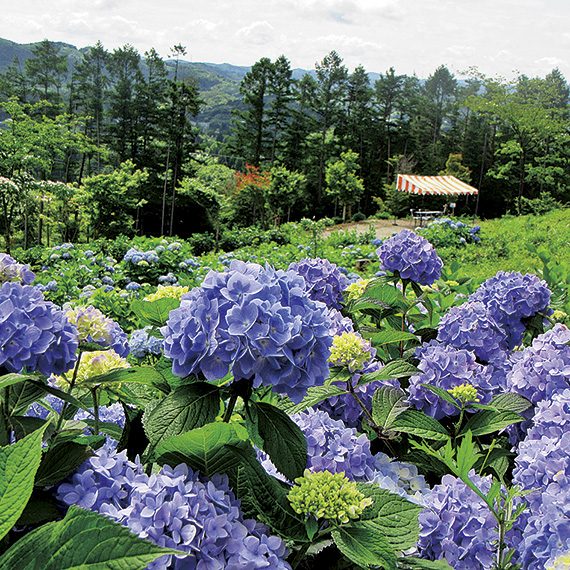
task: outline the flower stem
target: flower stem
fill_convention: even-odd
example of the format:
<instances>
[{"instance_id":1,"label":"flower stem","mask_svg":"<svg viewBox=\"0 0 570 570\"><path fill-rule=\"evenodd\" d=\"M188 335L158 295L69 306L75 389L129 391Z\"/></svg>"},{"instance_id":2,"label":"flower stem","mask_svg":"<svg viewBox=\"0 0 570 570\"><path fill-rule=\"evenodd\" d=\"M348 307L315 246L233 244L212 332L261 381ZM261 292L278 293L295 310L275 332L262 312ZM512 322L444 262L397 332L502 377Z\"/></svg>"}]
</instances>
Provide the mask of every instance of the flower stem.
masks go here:
<instances>
[{"instance_id":1,"label":"flower stem","mask_svg":"<svg viewBox=\"0 0 570 570\"><path fill-rule=\"evenodd\" d=\"M227 423L229 423L230 420L237 401L238 395L237 391L233 390L231 394L229 399L228 404L223 417L223 421Z\"/></svg>"},{"instance_id":2,"label":"flower stem","mask_svg":"<svg viewBox=\"0 0 570 570\"><path fill-rule=\"evenodd\" d=\"M94 414L94 429L95 435L99 435L99 409L98 392L98 388L94 386L91 390L93 402Z\"/></svg>"},{"instance_id":3,"label":"flower stem","mask_svg":"<svg viewBox=\"0 0 570 570\"><path fill-rule=\"evenodd\" d=\"M77 361L74 368L72 378L69 385L67 392L70 395L75 385L78 373L80 363L82 355L82 351L79 351ZM62 426L65 414L69 406L69 402L64 402L61 413L60 413L56 427L56 432L59 432Z\"/></svg>"}]
</instances>

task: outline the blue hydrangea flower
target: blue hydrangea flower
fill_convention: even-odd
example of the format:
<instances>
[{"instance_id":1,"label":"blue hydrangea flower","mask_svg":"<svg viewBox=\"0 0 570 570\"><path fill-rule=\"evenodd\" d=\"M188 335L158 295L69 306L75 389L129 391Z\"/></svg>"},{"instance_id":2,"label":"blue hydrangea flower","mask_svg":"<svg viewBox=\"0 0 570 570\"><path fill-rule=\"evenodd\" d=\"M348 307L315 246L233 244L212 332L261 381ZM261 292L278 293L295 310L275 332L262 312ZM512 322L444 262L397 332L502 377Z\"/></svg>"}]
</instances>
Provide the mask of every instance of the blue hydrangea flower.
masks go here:
<instances>
[{"instance_id":1,"label":"blue hydrangea flower","mask_svg":"<svg viewBox=\"0 0 570 570\"><path fill-rule=\"evenodd\" d=\"M313 300L323 302L329 307L340 309L343 298L343 291L348 286L349 282L345 275L341 272L338 266L325 259L317 258L307 258L295 263L291 263L288 269L298 273L304 278L309 295Z\"/></svg>"},{"instance_id":2,"label":"blue hydrangea flower","mask_svg":"<svg viewBox=\"0 0 570 570\"><path fill-rule=\"evenodd\" d=\"M159 545L187 552L188 556L180 557L164 556L147 567L152 570L235 568L291 570L285 559L288 551L279 537L269 535L264 526L253 520L243 518L238 501L229 487L227 477L218 474L207 480L183 464L173 469L167 466L149 477L145 472L142 464L128 461L125 452L119 453L103 447L73 475L70 481L59 486L56 496L67 505L76 505L101 513L131 529L134 533Z\"/></svg>"},{"instance_id":3,"label":"blue hydrangea flower","mask_svg":"<svg viewBox=\"0 0 570 570\"><path fill-rule=\"evenodd\" d=\"M78 331L68 320L62 310L52 303L45 300L41 292L35 287L13 282L6 282L0 286L0 366L11 372L19 372L25 369L29 371L38 371L46 375L63 373L69 370L75 362L78 345Z\"/></svg>"},{"instance_id":4,"label":"blue hydrangea flower","mask_svg":"<svg viewBox=\"0 0 570 570\"><path fill-rule=\"evenodd\" d=\"M350 318L344 316L339 310L332 308L328 312L329 317L331 325L330 332L331 336L335 336L340 335L347 332L354 332L354 324Z\"/></svg>"},{"instance_id":5,"label":"blue hydrangea flower","mask_svg":"<svg viewBox=\"0 0 570 570\"><path fill-rule=\"evenodd\" d=\"M507 336L503 329L499 326L483 303L479 302L469 302L462 305L451 308L440 320L437 339L441 342L459 349L465 349L473 351L480 360L486 363L505 361L508 348Z\"/></svg>"},{"instance_id":6,"label":"blue hydrangea flower","mask_svg":"<svg viewBox=\"0 0 570 570\"><path fill-rule=\"evenodd\" d=\"M141 287L141 285L139 283L132 281L128 283L125 288L128 291L138 291Z\"/></svg>"},{"instance_id":7,"label":"blue hydrangea flower","mask_svg":"<svg viewBox=\"0 0 570 570\"><path fill-rule=\"evenodd\" d=\"M159 256L155 250L146 251L142 251L136 248L130 248L126 253L123 258L123 262L132 264L137 265L143 262L147 264L153 264L159 262Z\"/></svg>"},{"instance_id":8,"label":"blue hydrangea flower","mask_svg":"<svg viewBox=\"0 0 570 570\"><path fill-rule=\"evenodd\" d=\"M494 561L495 546L498 536L496 521L482 499L481 499L459 479L451 475L445 475L441 482L423 496L425 508L419 515L420 533L418 548L421 557L431 560L444 559L456 570L490 569ZM470 477L485 492L489 490L491 483L491 477L481 478L472 471Z\"/></svg>"},{"instance_id":9,"label":"blue hydrangea flower","mask_svg":"<svg viewBox=\"0 0 570 570\"><path fill-rule=\"evenodd\" d=\"M517 272L506 272L500 271L493 277L487 280L471 295L470 300L479 301L486 305L497 323L503 327L508 336L509 345L511 349L521 343L525 329L523 320L547 310L550 302L551 293L546 282L540 279L536 275L530 274L523 275Z\"/></svg>"},{"instance_id":10,"label":"blue hydrangea flower","mask_svg":"<svg viewBox=\"0 0 570 570\"><path fill-rule=\"evenodd\" d=\"M35 275L32 271L29 265L20 264L8 254L4 253L0 253L0 284L4 282L19 282L24 285L29 285L34 281Z\"/></svg>"},{"instance_id":11,"label":"blue hydrangea flower","mask_svg":"<svg viewBox=\"0 0 570 570\"><path fill-rule=\"evenodd\" d=\"M511 370L507 375L507 385L509 390L517 392L528 399L534 404L545 399L549 399L556 393L570 387L570 329L562 324L558 323L550 330L534 339L531 346L524 349L515 359Z\"/></svg>"},{"instance_id":12,"label":"blue hydrangea flower","mask_svg":"<svg viewBox=\"0 0 570 570\"><path fill-rule=\"evenodd\" d=\"M359 434L355 429L348 427L340 420L334 420L325 411L309 409L291 417L302 430L307 440L308 448L308 461L307 468L313 471L329 471L333 473L343 472L349 480L363 482L374 482L384 489L415 499L420 498L427 488L425 480L413 465L394 461L382 452L372 456L369 439L363 434ZM266 470L272 475L284 480L285 479L278 471L265 453L259 451L258 456Z\"/></svg>"},{"instance_id":13,"label":"blue hydrangea flower","mask_svg":"<svg viewBox=\"0 0 570 570\"><path fill-rule=\"evenodd\" d=\"M543 570L548 567L548 561L570 550L570 486L558 487L554 493L549 489L542 494L539 502L529 513L525 512L516 522L517 540L512 542L517 552L516 560L524 570Z\"/></svg>"},{"instance_id":14,"label":"blue hydrangea flower","mask_svg":"<svg viewBox=\"0 0 570 570\"><path fill-rule=\"evenodd\" d=\"M553 395L552 400L543 400L538 403L535 408L535 413L532 419L532 427L528 430L527 441L540 439L543 437L555 438L560 439L566 432L570 432L570 388Z\"/></svg>"},{"instance_id":15,"label":"blue hydrangea flower","mask_svg":"<svg viewBox=\"0 0 570 570\"><path fill-rule=\"evenodd\" d=\"M120 357L125 357L129 354L129 349L127 336L118 323L107 317L98 309L92 306L84 306L72 307L67 304L64 308L68 319L77 327L80 343L88 343L97 345L103 349L112 348Z\"/></svg>"},{"instance_id":16,"label":"blue hydrangea flower","mask_svg":"<svg viewBox=\"0 0 570 570\"><path fill-rule=\"evenodd\" d=\"M489 401L494 393L500 391L502 387L492 383L493 378L486 367L478 363L473 352L438 343L437 341L432 341L417 348L416 355L419 359L418 367L421 372L410 379L408 402L416 408L437 419L457 414L459 410L426 388L421 384L427 384L447 390L465 384L471 385L477 389L478 398L481 403L485 403Z\"/></svg>"},{"instance_id":17,"label":"blue hydrangea flower","mask_svg":"<svg viewBox=\"0 0 570 570\"><path fill-rule=\"evenodd\" d=\"M384 242L377 251L381 264L381 269L397 273L403 279L408 279L422 285L430 285L440 278L443 264L432 245L423 237L409 230L403 230Z\"/></svg>"},{"instance_id":18,"label":"blue hydrangea flower","mask_svg":"<svg viewBox=\"0 0 570 570\"><path fill-rule=\"evenodd\" d=\"M147 326L142 329L139 329L132 332L129 339L129 345L130 355L141 360L147 356L160 356L162 353L164 341L162 338L148 334L152 327Z\"/></svg>"},{"instance_id":19,"label":"blue hydrangea flower","mask_svg":"<svg viewBox=\"0 0 570 570\"><path fill-rule=\"evenodd\" d=\"M200 371L209 381L222 378L230 371L235 380L252 379L254 387L270 384L276 392L287 394L294 402L299 402L310 386L321 385L329 374L328 360L332 339L330 335L331 322L325 304L310 299L306 292L304 279L293 271L277 271L272 268L234 260L225 272L209 272L202 285L182 297L180 308L171 311L166 326L161 329L165 342L165 355L173 360L173 373L183 377Z\"/></svg>"}]
</instances>

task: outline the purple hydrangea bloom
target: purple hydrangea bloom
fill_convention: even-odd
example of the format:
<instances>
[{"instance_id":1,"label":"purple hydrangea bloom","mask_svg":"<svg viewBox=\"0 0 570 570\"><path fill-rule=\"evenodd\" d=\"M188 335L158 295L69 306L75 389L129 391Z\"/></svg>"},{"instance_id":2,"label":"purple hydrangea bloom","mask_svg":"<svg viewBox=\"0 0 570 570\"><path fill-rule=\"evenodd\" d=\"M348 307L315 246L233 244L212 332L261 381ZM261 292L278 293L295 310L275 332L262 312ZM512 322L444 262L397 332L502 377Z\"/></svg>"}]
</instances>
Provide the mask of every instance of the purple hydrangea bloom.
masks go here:
<instances>
[{"instance_id":1,"label":"purple hydrangea bloom","mask_svg":"<svg viewBox=\"0 0 570 570\"><path fill-rule=\"evenodd\" d=\"M418 549L421 556L430 560L438 560L444 558L456 570L490 569L494 561L495 543L498 538L498 533L496 521L484 502L459 479L451 475L445 475L440 484L424 495L425 509L419 514L420 532ZM473 472L469 475L477 485L486 492L490 487L492 478L481 478Z\"/></svg>"},{"instance_id":2,"label":"purple hydrangea bloom","mask_svg":"<svg viewBox=\"0 0 570 570\"><path fill-rule=\"evenodd\" d=\"M29 285L35 280L35 275L32 271L29 265L21 264L19 263L9 255L5 253L0 253L0 284L4 282L19 282L24 285Z\"/></svg>"},{"instance_id":3,"label":"purple hydrangea bloom","mask_svg":"<svg viewBox=\"0 0 570 570\"><path fill-rule=\"evenodd\" d=\"M160 356L163 350L164 340L161 338L148 334L152 327L148 326L141 329L139 329L132 332L129 339L129 345L130 355L140 360L141 360L147 356Z\"/></svg>"},{"instance_id":4,"label":"purple hydrangea bloom","mask_svg":"<svg viewBox=\"0 0 570 570\"><path fill-rule=\"evenodd\" d=\"M541 312L546 311L550 303L551 293L546 282L540 279L536 275L530 274L523 275L517 272L506 272L500 271L493 277L487 280L471 295L470 300L475 301L480 301L487 306L491 314L499 325L503 327L508 336L509 345L511 349L521 343L525 329L523 319L531 317Z\"/></svg>"},{"instance_id":5,"label":"purple hydrangea bloom","mask_svg":"<svg viewBox=\"0 0 570 570\"><path fill-rule=\"evenodd\" d=\"M458 409L421 385L427 384L447 390L463 384L470 384L476 388L480 403L487 403L495 392L501 391L502 387L492 383L493 378L485 366L478 363L473 352L438 343L437 341L432 341L418 348L416 352L419 362L418 366L420 373L410 378L408 402L416 408L437 419L457 414Z\"/></svg>"},{"instance_id":6,"label":"purple hydrangea bloom","mask_svg":"<svg viewBox=\"0 0 570 570\"><path fill-rule=\"evenodd\" d=\"M210 271L201 286L184 295L179 308L170 312L168 323L161 330L165 340L165 355L173 360L173 373L183 377L200 371L208 380L220 379L230 371L235 380L252 379L254 387L270 385L279 393L287 394L293 401L300 402L310 386L323 384L329 373L328 360L332 339L330 332L331 324L326 306L322 303L310 299L306 292L304 279L293 271L277 271L269 266L263 267L257 264L232 261L228 270L221 272Z\"/></svg>"},{"instance_id":7,"label":"purple hydrangea bloom","mask_svg":"<svg viewBox=\"0 0 570 570\"><path fill-rule=\"evenodd\" d=\"M470 302L451 308L440 320L437 339L444 344L448 344L456 348L471 350L482 362L503 362L506 357L505 353L508 349L507 336L503 329L499 326L483 303L479 302Z\"/></svg>"},{"instance_id":8,"label":"purple hydrangea bloom","mask_svg":"<svg viewBox=\"0 0 570 570\"><path fill-rule=\"evenodd\" d=\"M531 346L524 349L513 362L512 370L507 374L507 385L509 390L514 391L527 398L534 404L545 399L549 399L556 393L570 387L570 329L564 325L559 323L550 330L534 339Z\"/></svg>"},{"instance_id":9,"label":"purple hydrangea bloom","mask_svg":"<svg viewBox=\"0 0 570 570\"><path fill-rule=\"evenodd\" d=\"M253 520L243 518L238 501L229 487L227 477L219 474L207 480L183 464L173 469L167 466L149 477L145 472L142 464L128 461L125 452L118 453L103 447L76 472L69 482L61 484L57 491L58 498L67 505L76 505L101 513L131 529L134 533L159 545L187 552L188 556L180 557L165 556L152 563L148 568L166 570L222 568L258 568L291 569L285 559L288 551L280 537L268 535L265 527Z\"/></svg>"},{"instance_id":10,"label":"purple hydrangea bloom","mask_svg":"<svg viewBox=\"0 0 570 570\"><path fill-rule=\"evenodd\" d=\"M570 550L570 486L558 487L554 492L549 488L540 496L540 500L529 512L525 512L515 523L515 538L512 542L517 552L517 561L524 570L543 570L548 567L548 561Z\"/></svg>"},{"instance_id":11,"label":"purple hydrangea bloom","mask_svg":"<svg viewBox=\"0 0 570 570\"><path fill-rule=\"evenodd\" d=\"M78 333L76 328L70 324L63 311L54 304L45 300L41 292L35 287L18 283L7 282L0 286L0 365L12 372L19 372L25 369L29 371L38 371L46 375L64 373L72 367L76 359L76 351L78 347Z\"/></svg>"},{"instance_id":12,"label":"purple hydrangea bloom","mask_svg":"<svg viewBox=\"0 0 570 570\"><path fill-rule=\"evenodd\" d=\"M331 325L330 332L331 336L335 336L340 335L346 332L354 332L354 324L350 318L345 316L339 311L333 308L329 308L328 314L330 321Z\"/></svg>"},{"instance_id":13,"label":"purple hydrangea bloom","mask_svg":"<svg viewBox=\"0 0 570 570\"><path fill-rule=\"evenodd\" d=\"M324 302L328 306L340 310L343 297L343 292L349 284L347 277L340 271L339 267L326 259L316 258L307 258L295 263L291 263L288 269L296 272L304 277L308 293L312 300Z\"/></svg>"},{"instance_id":14,"label":"purple hydrangea bloom","mask_svg":"<svg viewBox=\"0 0 570 570\"><path fill-rule=\"evenodd\" d=\"M427 487L424 479L413 465L394 461L382 452L372 456L369 439L363 434L359 434L355 429L348 427L340 420L334 420L324 411L309 409L291 417L302 430L307 440L308 448L308 461L307 468L313 471L329 471L333 473L343 472L349 480L361 482L374 482L383 488L402 495L416 497L421 495ZM268 473L281 479L285 480L265 453L258 451L258 456Z\"/></svg>"},{"instance_id":15,"label":"purple hydrangea bloom","mask_svg":"<svg viewBox=\"0 0 570 570\"><path fill-rule=\"evenodd\" d=\"M526 438L519 445L513 473L513 483L530 493L524 496L529 508L517 521L516 525L520 533L519 543L515 545L520 555L520 561L525 569L536 570L543 569L548 559L564 552L570 548L570 432L567 428L570 421L570 388L554 395L551 401L544 400L537 405L537 410Z\"/></svg>"},{"instance_id":16,"label":"purple hydrangea bloom","mask_svg":"<svg viewBox=\"0 0 570 570\"><path fill-rule=\"evenodd\" d=\"M430 285L440 278L443 263L433 247L425 238L409 230L403 230L384 242L377 251L383 269L396 273L403 279L408 279L422 285Z\"/></svg>"}]
</instances>

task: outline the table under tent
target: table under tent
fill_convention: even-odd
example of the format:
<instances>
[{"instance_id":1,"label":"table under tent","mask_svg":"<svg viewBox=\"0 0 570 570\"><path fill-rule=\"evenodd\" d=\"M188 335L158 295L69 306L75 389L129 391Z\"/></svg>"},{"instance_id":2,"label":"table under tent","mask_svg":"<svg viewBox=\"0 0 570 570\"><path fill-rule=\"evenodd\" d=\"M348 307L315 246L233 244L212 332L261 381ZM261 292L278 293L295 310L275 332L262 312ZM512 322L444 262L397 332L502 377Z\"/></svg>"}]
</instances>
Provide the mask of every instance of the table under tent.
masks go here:
<instances>
[{"instance_id":1,"label":"table under tent","mask_svg":"<svg viewBox=\"0 0 570 570\"><path fill-rule=\"evenodd\" d=\"M448 200L443 210L437 210L415 209L410 210L414 220L418 221L421 227L427 221L433 219L449 214L453 214L456 206L456 199L461 196L471 196L478 195L478 189L460 180L453 176L428 176L406 175L399 174L397 178L397 190L423 196L446 196Z\"/></svg>"}]
</instances>

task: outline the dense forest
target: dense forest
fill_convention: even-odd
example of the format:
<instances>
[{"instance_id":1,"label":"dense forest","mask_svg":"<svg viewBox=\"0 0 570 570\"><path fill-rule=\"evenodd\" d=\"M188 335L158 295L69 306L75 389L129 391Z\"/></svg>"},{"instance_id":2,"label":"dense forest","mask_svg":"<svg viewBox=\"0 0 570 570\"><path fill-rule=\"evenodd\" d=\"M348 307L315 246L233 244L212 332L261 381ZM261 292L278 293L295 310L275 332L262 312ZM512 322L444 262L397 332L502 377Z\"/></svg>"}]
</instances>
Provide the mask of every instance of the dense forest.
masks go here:
<instances>
[{"instance_id":1,"label":"dense forest","mask_svg":"<svg viewBox=\"0 0 570 570\"><path fill-rule=\"evenodd\" d=\"M15 239L21 245L139 234L187 235L198 232L217 234L228 226L269 226L304 217L362 218L369 215L388 216L406 215L413 199L394 190L396 173L452 174L481 189L479 201L461 202L460 211L489 217L570 200L569 86L557 68L544 77L518 76L514 81L487 77L473 69L460 81L443 64L425 79L398 73L393 67L382 74L370 74L361 65L349 71L338 52L330 52L309 72L299 73L283 55L273 61L264 57L243 73L236 89L237 105L227 101L226 124L197 120L205 105L203 83L187 71L185 46L175 45L166 61L153 48L143 54L128 45L109 51L100 43L70 55L61 45L46 40L31 47L31 57L10 62L0 76L0 226L9 249Z\"/></svg>"}]
</instances>

